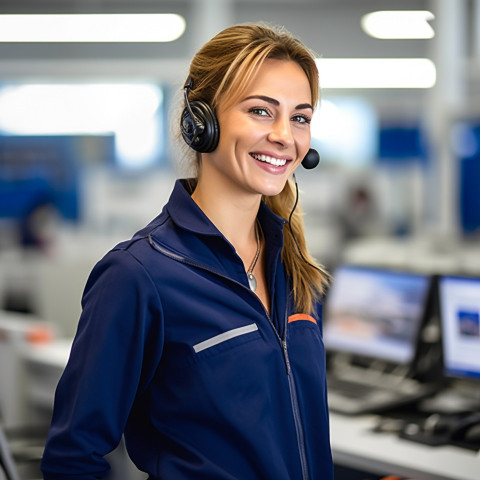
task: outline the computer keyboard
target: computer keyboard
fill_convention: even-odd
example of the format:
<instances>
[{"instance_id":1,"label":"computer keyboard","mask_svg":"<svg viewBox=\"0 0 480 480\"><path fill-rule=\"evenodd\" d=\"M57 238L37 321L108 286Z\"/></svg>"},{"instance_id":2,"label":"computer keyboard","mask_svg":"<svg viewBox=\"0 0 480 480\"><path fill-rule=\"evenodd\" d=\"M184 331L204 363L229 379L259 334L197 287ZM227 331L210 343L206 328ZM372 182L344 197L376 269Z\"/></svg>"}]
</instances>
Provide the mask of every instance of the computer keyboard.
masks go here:
<instances>
[{"instance_id":1,"label":"computer keyboard","mask_svg":"<svg viewBox=\"0 0 480 480\"><path fill-rule=\"evenodd\" d=\"M328 386L329 392L335 392L339 394L343 394L355 397L356 398L360 398L364 397L368 395L372 392L372 386L363 383L353 382L351 381L333 377L328 380Z\"/></svg>"},{"instance_id":2,"label":"computer keyboard","mask_svg":"<svg viewBox=\"0 0 480 480\"><path fill-rule=\"evenodd\" d=\"M350 378L346 379L331 375L327 377L328 401L330 410L347 414L355 414L382 411L415 402L434 393L438 390L434 385L424 384L410 378L396 379L386 378L379 377L376 382L371 379L362 381L357 381Z\"/></svg>"}]
</instances>

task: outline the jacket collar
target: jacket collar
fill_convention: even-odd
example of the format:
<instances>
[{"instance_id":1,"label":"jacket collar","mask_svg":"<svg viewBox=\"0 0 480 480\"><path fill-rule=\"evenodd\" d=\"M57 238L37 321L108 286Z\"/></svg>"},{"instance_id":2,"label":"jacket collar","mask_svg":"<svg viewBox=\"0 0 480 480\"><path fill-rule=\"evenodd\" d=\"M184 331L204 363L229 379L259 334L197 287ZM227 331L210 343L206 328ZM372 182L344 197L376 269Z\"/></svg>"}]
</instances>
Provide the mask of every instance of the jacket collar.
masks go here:
<instances>
[{"instance_id":1,"label":"jacket collar","mask_svg":"<svg viewBox=\"0 0 480 480\"><path fill-rule=\"evenodd\" d=\"M223 236L216 227L195 202L188 191L184 180L181 179L176 181L171 195L166 207L169 214L175 224L184 229L198 234L205 235ZM258 215L264 234L267 238L268 243L272 242L278 245L283 244L283 235L279 234L283 231L283 226L286 222L286 220L272 212L262 201L259 210Z\"/></svg>"},{"instance_id":2,"label":"jacket collar","mask_svg":"<svg viewBox=\"0 0 480 480\"><path fill-rule=\"evenodd\" d=\"M194 201L182 180L177 180L168 202L163 212L144 230L150 241L165 250L176 256L191 260L197 265L203 265L242 283L248 288L248 284L243 263L235 253L235 249L198 206ZM279 275L284 280L283 268L278 268L283 242L283 227L287 221L273 213L262 201L258 214L267 246L266 252L267 280L270 286L270 293L272 300L275 296L276 280Z\"/></svg>"},{"instance_id":3,"label":"jacket collar","mask_svg":"<svg viewBox=\"0 0 480 480\"><path fill-rule=\"evenodd\" d=\"M166 208L171 218L175 224L188 231L204 235L222 235L215 226L191 197L191 194L187 191L186 181L181 179L176 181Z\"/></svg>"}]
</instances>

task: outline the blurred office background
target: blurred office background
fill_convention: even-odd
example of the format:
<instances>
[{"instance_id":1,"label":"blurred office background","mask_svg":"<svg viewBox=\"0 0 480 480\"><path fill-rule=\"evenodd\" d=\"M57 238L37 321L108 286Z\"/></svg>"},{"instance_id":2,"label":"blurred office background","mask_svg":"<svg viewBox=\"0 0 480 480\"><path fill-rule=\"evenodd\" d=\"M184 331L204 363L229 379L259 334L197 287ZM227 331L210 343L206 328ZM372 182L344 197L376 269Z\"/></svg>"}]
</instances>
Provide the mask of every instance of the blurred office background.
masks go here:
<instances>
[{"instance_id":1,"label":"blurred office background","mask_svg":"<svg viewBox=\"0 0 480 480\"><path fill-rule=\"evenodd\" d=\"M169 132L175 98L183 84L191 55L207 40L226 25L260 20L285 26L318 53L322 101L312 125L312 143L321 153L322 163L315 171L299 171L297 177L305 212L309 247L316 258L330 269L343 262L394 266L436 273L446 272L480 274L480 0L48 0L0 0L0 59L0 367L2 423L12 427L45 422L50 413L53 391L79 316L81 293L92 265L116 242L128 237L160 212L180 171ZM38 34L34 29L43 14L87 14L174 14L160 30L165 38L141 42L136 40L54 41L40 37L57 29L45 26ZM380 18L384 33L372 31L375 18L365 15L382 10L414 10L418 15L404 24L398 15L391 24ZM9 34L6 27L18 19L15 14L39 14L24 34L18 26ZM401 26L420 28L420 33L394 32ZM48 362L41 351L49 343ZM134 34L133 22L122 33ZM167 26L176 27L169 40ZM415 38L381 38L405 35ZM55 375L47 369L56 365Z\"/></svg>"}]
</instances>

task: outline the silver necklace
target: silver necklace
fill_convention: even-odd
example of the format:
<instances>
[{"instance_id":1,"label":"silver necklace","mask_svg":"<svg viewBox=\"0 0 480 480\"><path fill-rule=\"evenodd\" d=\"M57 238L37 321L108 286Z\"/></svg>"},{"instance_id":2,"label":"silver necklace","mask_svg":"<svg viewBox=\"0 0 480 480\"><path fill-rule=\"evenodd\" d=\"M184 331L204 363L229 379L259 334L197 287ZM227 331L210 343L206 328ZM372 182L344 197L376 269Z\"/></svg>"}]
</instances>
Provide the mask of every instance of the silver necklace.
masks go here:
<instances>
[{"instance_id":1,"label":"silver necklace","mask_svg":"<svg viewBox=\"0 0 480 480\"><path fill-rule=\"evenodd\" d=\"M257 287L257 281L253 273L255 267L259 257L261 248L260 236L259 231L259 226L257 222L255 225L255 232L257 245L257 249L253 260L248 270L247 271L247 275L249 286L252 291L256 291Z\"/></svg>"}]
</instances>

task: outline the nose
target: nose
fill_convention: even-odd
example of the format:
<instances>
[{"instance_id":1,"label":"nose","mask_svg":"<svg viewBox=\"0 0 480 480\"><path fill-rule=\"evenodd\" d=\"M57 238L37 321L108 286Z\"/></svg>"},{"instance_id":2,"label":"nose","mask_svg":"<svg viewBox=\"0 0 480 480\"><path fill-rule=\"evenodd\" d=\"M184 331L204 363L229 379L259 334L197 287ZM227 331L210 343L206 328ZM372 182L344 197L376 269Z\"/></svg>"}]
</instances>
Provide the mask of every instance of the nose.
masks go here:
<instances>
[{"instance_id":1,"label":"nose","mask_svg":"<svg viewBox=\"0 0 480 480\"><path fill-rule=\"evenodd\" d=\"M294 145L294 139L290 122L290 118L286 116L278 116L272 124L272 129L269 135L269 140L285 148Z\"/></svg>"}]
</instances>

